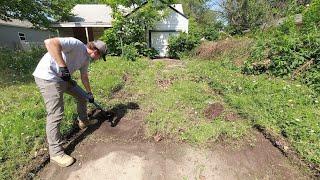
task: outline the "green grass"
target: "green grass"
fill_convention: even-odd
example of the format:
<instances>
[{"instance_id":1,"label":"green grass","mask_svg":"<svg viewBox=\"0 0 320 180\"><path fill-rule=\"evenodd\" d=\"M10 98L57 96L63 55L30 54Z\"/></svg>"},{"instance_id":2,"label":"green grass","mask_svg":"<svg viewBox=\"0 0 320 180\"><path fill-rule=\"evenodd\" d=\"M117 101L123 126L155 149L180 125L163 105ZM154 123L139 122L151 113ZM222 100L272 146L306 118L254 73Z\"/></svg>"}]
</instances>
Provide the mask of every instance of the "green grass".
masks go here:
<instances>
[{"instance_id":1,"label":"green grass","mask_svg":"<svg viewBox=\"0 0 320 180\"><path fill-rule=\"evenodd\" d=\"M239 120L236 122L227 122L221 118L211 119L207 119L204 115L205 109L213 103L218 102L224 104L227 112L232 110L224 101L222 97L214 93L205 79L201 79L197 74L191 74L189 66L182 68L178 66L173 69L168 69L162 61L152 63L148 69L135 78L134 82L124 89L130 93L138 93L140 97L139 102L145 111L151 112L146 116L147 132L147 136L152 136L158 133L192 143L201 144L210 141L214 141L223 136L229 138L241 138L247 133L250 125L247 121Z\"/></svg>"},{"instance_id":2,"label":"green grass","mask_svg":"<svg viewBox=\"0 0 320 180\"><path fill-rule=\"evenodd\" d=\"M42 54L37 51L27 52L12 52L0 51L1 62L6 61L8 64L2 63L0 68L2 68L1 75L2 76L0 90L2 92L0 95L0 144L0 179L17 179L21 174L22 169L25 165L29 164L36 151L43 147L45 142L45 118L46 114L42 97L33 80L32 73L36 65ZM100 101L103 105L107 105L108 99L110 98L111 92L122 87L124 83L123 74L130 74L134 76L144 68L147 60L141 60L136 63L110 57L107 62L100 61L92 64L90 71L92 87L96 99ZM74 101L70 96L65 95L65 115L61 127L62 133L68 131L72 125L73 121L76 117L76 107ZM21 60L27 56L27 60ZM18 63L19 59L21 64ZM75 78L78 79L76 74Z\"/></svg>"},{"instance_id":3,"label":"green grass","mask_svg":"<svg viewBox=\"0 0 320 180\"><path fill-rule=\"evenodd\" d=\"M176 139L198 144L216 141L220 139L227 139L231 140L244 138L249 133L252 126L258 124L277 134L285 137L290 142L292 147L305 159L316 164L320 164L320 113L319 96L309 88L297 82L289 81L264 75L256 76L246 76L241 73L241 68L233 65L233 61L239 56L245 54L245 48L234 52L228 52L213 60L201 60L194 58L184 59L184 67L178 66L169 68L164 62L158 61L153 62L143 59L133 62L112 57L106 62L101 61L94 63L90 66L90 79L95 99L105 107L111 107L110 95L123 87L126 94L131 94L127 101L135 101L146 114L145 122L147 126L146 135L151 137L157 133ZM45 146L45 111L42 98L33 81L31 74L41 53L35 52L27 54L14 53L13 57L1 51L1 61L9 62L0 64L1 71L0 102L0 179L14 179L21 175L21 168L30 162L36 151ZM65 132L70 128L75 117L75 104L70 96L66 96L65 108L65 118L62 124L62 131ZM206 119L204 112L212 103L219 103L223 105L226 111L220 116L213 119ZM226 121L223 116L229 112L236 112L242 116L236 121ZM15 67L15 71L9 69L6 67ZM21 60L27 57L28 61ZM129 78L127 82L123 80ZM17 63L19 60L22 64Z\"/></svg>"},{"instance_id":4,"label":"green grass","mask_svg":"<svg viewBox=\"0 0 320 180\"><path fill-rule=\"evenodd\" d=\"M252 121L252 125L258 124L270 130L275 133L283 136L287 138L297 152L308 161L316 164L320 164L320 112L319 95L306 86L299 83L271 77L265 75L257 76L246 76L241 74L239 69L232 65L232 60L227 57L219 61L210 61L199 63L199 61L190 61L190 67L192 67L191 74L196 73L210 79L208 82L212 88L223 92L225 101L232 107L236 108L243 116ZM226 66L226 62L230 63Z\"/></svg>"}]
</instances>

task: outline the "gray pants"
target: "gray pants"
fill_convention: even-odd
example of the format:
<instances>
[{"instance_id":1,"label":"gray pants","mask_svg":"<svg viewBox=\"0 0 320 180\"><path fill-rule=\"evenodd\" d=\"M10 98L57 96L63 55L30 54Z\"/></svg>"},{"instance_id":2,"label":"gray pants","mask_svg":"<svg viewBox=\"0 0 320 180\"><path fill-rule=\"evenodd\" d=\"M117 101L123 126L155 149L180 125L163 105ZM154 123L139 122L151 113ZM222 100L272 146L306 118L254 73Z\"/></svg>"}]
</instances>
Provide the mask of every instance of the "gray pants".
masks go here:
<instances>
[{"instance_id":1,"label":"gray pants","mask_svg":"<svg viewBox=\"0 0 320 180\"><path fill-rule=\"evenodd\" d=\"M65 92L71 95L76 99L77 105L77 110L80 120L87 120L87 102L85 98L79 96L73 92L72 87L69 83L65 81L59 82L50 81L41 79L35 77L35 81L42 95L44 100L47 113L46 131L47 139L49 146L49 150L50 156L55 156L60 155L64 153L62 145L62 139L60 131L60 123L63 117L64 112L64 108L63 95Z\"/></svg>"}]
</instances>

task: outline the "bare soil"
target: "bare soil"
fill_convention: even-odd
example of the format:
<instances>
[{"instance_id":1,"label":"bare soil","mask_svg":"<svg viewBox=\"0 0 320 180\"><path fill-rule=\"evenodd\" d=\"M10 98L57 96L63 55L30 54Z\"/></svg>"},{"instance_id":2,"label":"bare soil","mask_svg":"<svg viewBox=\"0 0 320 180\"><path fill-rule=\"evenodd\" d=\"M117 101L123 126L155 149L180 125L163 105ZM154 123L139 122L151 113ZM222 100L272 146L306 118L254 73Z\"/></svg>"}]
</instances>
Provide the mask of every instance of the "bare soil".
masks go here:
<instances>
[{"instance_id":1,"label":"bare soil","mask_svg":"<svg viewBox=\"0 0 320 180\"><path fill-rule=\"evenodd\" d=\"M198 147L164 137L146 138L144 120L147 113L144 109L148 109L134 102L126 102L126 93L120 90L119 95L113 97L123 100L124 104L116 105L112 110L114 116L107 119L100 118L100 122L98 125L76 133L71 139L66 151L76 158L76 162L71 166L66 168L62 168L52 163L45 164L45 167L36 175L35 179L68 179L72 180L77 179L112 180L123 179L138 180L145 179L166 180L197 179L201 180L224 179L309 179L309 177L297 167L291 164L285 156L268 140L263 135L257 131L253 130L253 137L255 137L255 141L242 142L240 147L225 143L210 144L210 148ZM208 115L213 116L219 114L223 111L223 106L217 106L208 109ZM232 114L229 118L232 120L238 115ZM174 66L174 62L167 60L170 66Z\"/></svg>"},{"instance_id":2,"label":"bare soil","mask_svg":"<svg viewBox=\"0 0 320 180\"><path fill-rule=\"evenodd\" d=\"M105 121L93 132L84 138L80 138L82 141L77 142L71 155L78 160L70 167L66 168L62 168L50 162L39 174L37 178L42 179L108 179L112 180L119 179L224 179L308 179L298 168L291 165L278 149L273 146L263 135L257 132L255 134L256 140L253 144L246 144L238 148L227 145L218 144L214 145L210 148L200 148L179 142L172 142L169 138L158 142L153 139L144 139L144 131L143 118L146 114L140 109L131 111L124 116L115 127L111 126L110 122ZM81 132L84 134L89 130Z\"/></svg>"}]
</instances>

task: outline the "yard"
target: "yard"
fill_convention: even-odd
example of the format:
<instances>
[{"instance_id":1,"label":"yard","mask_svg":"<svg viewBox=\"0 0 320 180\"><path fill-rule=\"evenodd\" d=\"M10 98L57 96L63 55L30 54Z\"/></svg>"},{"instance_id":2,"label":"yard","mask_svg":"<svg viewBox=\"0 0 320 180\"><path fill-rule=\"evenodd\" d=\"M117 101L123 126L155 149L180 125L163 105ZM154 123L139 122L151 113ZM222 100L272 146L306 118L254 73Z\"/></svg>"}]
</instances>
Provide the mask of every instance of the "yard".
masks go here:
<instances>
[{"instance_id":1,"label":"yard","mask_svg":"<svg viewBox=\"0 0 320 180\"><path fill-rule=\"evenodd\" d=\"M254 133L257 129L266 135L272 136L271 141L289 157L299 157L304 167L310 166L313 174L319 172L320 156L319 95L304 85L294 81L289 81L265 75L243 75L240 68L241 60L246 54L247 45L243 45L217 52L215 56L206 59L195 56L181 60L155 60L151 61L143 58L136 61L129 61L116 57L111 57L105 62L101 61L91 65L90 71L93 90L96 99L106 108L112 109L119 103L113 95L122 92L126 92L124 98L129 102L135 102L145 113L144 123L145 127L143 138L160 140L165 139L174 142L191 144L200 147L204 147L211 143L229 143L239 145L244 141L251 141L255 138ZM45 138L45 111L41 96L33 81L31 74L42 52L35 51L31 54L15 53L11 56L2 50L1 57L6 63L1 64L1 77L0 140L0 179L10 179L25 176L33 166L29 165L36 161L47 153ZM76 116L74 104L72 98L66 96L65 111L65 117L62 127L63 132L67 133L70 129ZM245 40L239 38L240 42Z\"/></svg>"}]
</instances>

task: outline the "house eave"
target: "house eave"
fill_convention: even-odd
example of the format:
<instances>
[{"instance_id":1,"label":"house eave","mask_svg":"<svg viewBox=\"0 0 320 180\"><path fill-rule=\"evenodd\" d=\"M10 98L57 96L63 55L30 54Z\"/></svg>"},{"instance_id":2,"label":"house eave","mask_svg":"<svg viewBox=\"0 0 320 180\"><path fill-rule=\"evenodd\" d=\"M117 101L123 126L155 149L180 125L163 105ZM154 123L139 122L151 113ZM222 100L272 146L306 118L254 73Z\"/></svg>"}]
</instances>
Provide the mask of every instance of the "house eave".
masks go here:
<instances>
[{"instance_id":1,"label":"house eave","mask_svg":"<svg viewBox=\"0 0 320 180\"><path fill-rule=\"evenodd\" d=\"M66 22L64 23L60 23L52 24L51 28L52 27L58 28L61 27L111 27L113 26L109 23L97 22Z\"/></svg>"}]
</instances>

